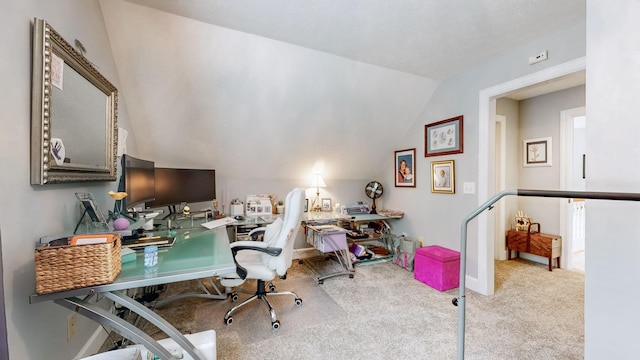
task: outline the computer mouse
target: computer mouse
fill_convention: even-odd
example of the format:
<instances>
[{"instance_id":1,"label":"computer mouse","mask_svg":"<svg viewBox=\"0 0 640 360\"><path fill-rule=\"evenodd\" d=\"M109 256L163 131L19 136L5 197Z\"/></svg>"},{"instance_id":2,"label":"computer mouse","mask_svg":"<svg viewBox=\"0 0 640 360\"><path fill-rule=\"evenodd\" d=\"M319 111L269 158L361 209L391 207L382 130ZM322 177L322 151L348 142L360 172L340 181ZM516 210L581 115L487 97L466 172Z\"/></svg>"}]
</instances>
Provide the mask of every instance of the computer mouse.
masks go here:
<instances>
[{"instance_id":1,"label":"computer mouse","mask_svg":"<svg viewBox=\"0 0 640 360\"><path fill-rule=\"evenodd\" d=\"M234 215L234 219L239 220L244 220L244 217L240 215L236 215L235 217Z\"/></svg>"}]
</instances>

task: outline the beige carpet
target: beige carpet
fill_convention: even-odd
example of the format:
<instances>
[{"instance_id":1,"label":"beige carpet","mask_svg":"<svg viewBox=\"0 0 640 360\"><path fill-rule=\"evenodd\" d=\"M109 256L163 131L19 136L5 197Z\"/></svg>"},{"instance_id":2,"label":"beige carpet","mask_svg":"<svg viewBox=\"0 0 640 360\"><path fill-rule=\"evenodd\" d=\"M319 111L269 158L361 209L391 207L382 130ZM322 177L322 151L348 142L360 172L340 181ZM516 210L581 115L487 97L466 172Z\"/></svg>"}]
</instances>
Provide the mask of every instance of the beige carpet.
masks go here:
<instances>
[{"instance_id":1,"label":"beige carpet","mask_svg":"<svg viewBox=\"0 0 640 360\"><path fill-rule=\"evenodd\" d=\"M223 324L223 315L233 304L226 300L185 299L157 311L184 333L213 328L217 333L218 359L263 359L284 358L309 359L455 359L457 352L457 310L450 301L459 294L457 289L441 293L413 279L413 274L388 262L357 267L354 279L343 276L327 279L319 286L313 279L316 275L307 267L294 262L287 280L277 280L277 289L296 291L303 299L302 307L296 307L291 297L271 298L281 323L280 330L272 330L267 309L260 303L249 305L237 312L231 325ZM584 276L582 272L555 269L550 273L545 265L519 260L496 261L496 293L492 296L483 296L467 290L465 359L582 359L584 351ZM163 296L195 288L195 283L183 283L170 286ZM165 337L147 324L141 324L147 332L158 338Z\"/></svg>"}]
</instances>

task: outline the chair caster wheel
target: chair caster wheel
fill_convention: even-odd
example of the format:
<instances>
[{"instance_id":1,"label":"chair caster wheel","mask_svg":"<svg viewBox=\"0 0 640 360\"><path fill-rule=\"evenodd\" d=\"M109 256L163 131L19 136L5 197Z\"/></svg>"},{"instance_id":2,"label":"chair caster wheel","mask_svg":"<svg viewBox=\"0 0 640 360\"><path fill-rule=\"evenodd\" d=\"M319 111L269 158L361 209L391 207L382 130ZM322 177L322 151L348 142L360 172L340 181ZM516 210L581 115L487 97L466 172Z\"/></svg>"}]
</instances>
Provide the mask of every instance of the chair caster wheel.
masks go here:
<instances>
[{"instance_id":1,"label":"chair caster wheel","mask_svg":"<svg viewBox=\"0 0 640 360\"><path fill-rule=\"evenodd\" d=\"M324 281L322 280L318 280L318 284L322 285Z\"/></svg>"},{"instance_id":2,"label":"chair caster wheel","mask_svg":"<svg viewBox=\"0 0 640 360\"><path fill-rule=\"evenodd\" d=\"M354 278L354 275L353 274L349 274L349 278L352 279Z\"/></svg>"},{"instance_id":3,"label":"chair caster wheel","mask_svg":"<svg viewBox=\"0 0 640 360\"><path fill-rule=\"evenodd\" d=\"M275 330L279 329L280 325L280 323L277 319L275 322L272 322L272 328Z\"/></svg>"},{"instance_id":4,"label":"chair caster wheel","mask_svg":"<svg viewBox=\"0 0 640 360\"><path fill-rule=\"evenodd\" d=\"M296 298L295 301L295 305L297 306L301 306L302 304L302 299L298 298Z\"/></svg>"},{"instance_id":5,"label":"chair caster wheel","mask_svg":"<svg viewBox=\"0 0 640 360\"><path fill-rule=\"evenodd\" d=\"M238 301L239 298L237 294L235 293L231 293L230 296L231 301L234 302Z\"/></svg>"},{"instance_id":6,"label":"chair caster wheel","mask_svg":"<svg viewBox=\"0 0 640 360\"><path fill-rule=\"evenodd\" d=\"M454 306L458 306L458 298L454 298L453 300L452 298L452 303Z\"/></svg>"},{"instance_id":7,"label":"chair caster wheel","mask_svg":"<svg viewBox=\"0 0 640 360\"><path fill-rule=\"evenodd\" d=\"M227 318L224 319L226 325L229 325L233 322L233 318L231 317Z\"/></svg>"},{"instance_id":8,"label":"chair caster wheel","mask_svg":"<svg viewBox=\"0 0 640 360\"><path fill-rule=\"evenodd\" d=\"M274 292L276 290L276 286L273 284L269 284L269 290L270 292Z\"/></svg>"}]
</instances>

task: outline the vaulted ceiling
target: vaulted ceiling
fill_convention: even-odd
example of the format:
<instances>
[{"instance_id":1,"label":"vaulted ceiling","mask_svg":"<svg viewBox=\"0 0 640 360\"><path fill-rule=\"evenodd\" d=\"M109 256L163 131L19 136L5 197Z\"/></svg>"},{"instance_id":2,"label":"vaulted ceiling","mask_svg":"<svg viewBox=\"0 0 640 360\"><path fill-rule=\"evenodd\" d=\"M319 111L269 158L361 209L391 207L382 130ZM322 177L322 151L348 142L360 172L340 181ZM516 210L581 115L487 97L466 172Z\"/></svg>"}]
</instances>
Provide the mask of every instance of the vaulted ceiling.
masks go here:
<instances>
[{"instance_id":1,"label":"vaulted ceiling","mask_svg":"<svg viewBox=\"0 0 640 360\"><path fill-rule=\"evenodd\" d=\"M303 1L283 0L127 0L135 3L207 23L341 56L358 61L418 75L437 80L441 80L473 67L509 49L573 25L585 18L586 8L585 0L335 0Z\"/></svg>"},{"instance_id":2,"label":"vaulted ceiling","mask_svg":"<svg viewBox=\"0 0 640 360\"><path fill-rule=\"evenodd\" d=\"M162 166L202 166L220 168L222 176L281 178L296 179L304 177L316 161L328 161L327 176L340 179L370 179L380 172L379 161L391 157L399 139L403 138L418 118L440 81L475 67L508 50L575 25L585 19L585 0L395 0L391 1L339 0L307 1L280 0L100 0L102 10L121 83L121 92L141 155L154 160ZM349 159L372 159L352 167Z\"/></svg>"}]
</instances>

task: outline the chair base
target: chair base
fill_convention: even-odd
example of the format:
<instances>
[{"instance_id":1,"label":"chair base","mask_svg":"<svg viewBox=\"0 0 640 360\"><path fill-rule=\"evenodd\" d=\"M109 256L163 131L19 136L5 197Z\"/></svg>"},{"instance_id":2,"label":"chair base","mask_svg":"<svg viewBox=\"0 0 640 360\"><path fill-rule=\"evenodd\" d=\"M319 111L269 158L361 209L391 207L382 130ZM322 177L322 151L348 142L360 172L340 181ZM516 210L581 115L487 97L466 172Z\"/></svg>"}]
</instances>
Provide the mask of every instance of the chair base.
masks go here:
<instances>
[{"instance_id":1,"label":"chair base","mask_svg":"<svg viewBox=\"0 0 640 360\"><path fill-rule=\"evenodd\" d=\"M232 313L247 304L259 299L267 306L271 317L272 327L273 329L277 329L280 327L280 323L277 319L276 313L266 297L272 296L289 295L294 296L296 306L301 306L302 300L296 293L289 291L284 291L276 292L273 284L269 284L271 291L266 291L265 281L261 280L257 280L257 289L254 295L231 308L226 314L224 318L225 324L229 325L233 322ZM237 295L233 293L229 295L234 302L237 298Z\"/></svg>"}]
</instances>

